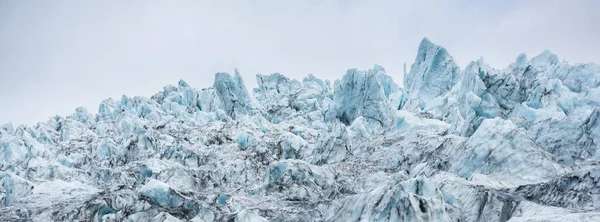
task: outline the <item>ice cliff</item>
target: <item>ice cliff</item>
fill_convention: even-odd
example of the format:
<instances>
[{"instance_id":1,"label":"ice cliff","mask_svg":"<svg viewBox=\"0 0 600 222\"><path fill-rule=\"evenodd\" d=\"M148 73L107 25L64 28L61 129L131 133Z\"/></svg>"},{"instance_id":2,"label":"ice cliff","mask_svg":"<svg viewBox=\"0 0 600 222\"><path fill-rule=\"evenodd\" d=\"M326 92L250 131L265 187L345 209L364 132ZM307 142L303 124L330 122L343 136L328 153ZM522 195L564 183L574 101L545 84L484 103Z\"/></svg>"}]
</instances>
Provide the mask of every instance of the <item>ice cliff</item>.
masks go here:
<instances>
[{"instance_id":1,"label":"ice cliff","mask_svg":"<svg viewBox=\"0 0 600 222\"><path fill-rule=\"evenodd\" d=\"M32 126L5 124L0 127L0 221L7 221L274 221L600 221L600 173L600 66L593 64L569 64L548 51L532 58L520 54L506 69L493 69L480 58L461 70L445 48L423 39L418 48L418 55L400 88L379 64L368 70L349 69L341 79L332 83L310 75L301 80L290 79L281 74L256 75L258 87L249 92L236 69L234 74L216 73L213 86L198 90L182 80L176 86L170 85L151 97L124 97L102 101L95 115L80 107L70 116L56 116Z\"/></svg>"}]
</instances>

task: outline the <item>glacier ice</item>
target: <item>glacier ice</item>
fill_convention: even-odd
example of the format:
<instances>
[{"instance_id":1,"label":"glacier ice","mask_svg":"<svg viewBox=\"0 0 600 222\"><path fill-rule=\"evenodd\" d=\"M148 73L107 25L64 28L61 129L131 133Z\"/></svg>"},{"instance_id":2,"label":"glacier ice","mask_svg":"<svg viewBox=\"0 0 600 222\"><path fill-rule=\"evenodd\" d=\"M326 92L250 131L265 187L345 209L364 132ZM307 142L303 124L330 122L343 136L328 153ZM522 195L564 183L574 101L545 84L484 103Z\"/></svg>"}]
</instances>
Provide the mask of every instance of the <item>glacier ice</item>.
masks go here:
<instances>
[{"instance_id":1,"label":"glacier ice","mask_svg":"<svg viewBox=\"0 0 600 222\"><path fill-rule=\"evenodd\" d=\"M183 204L184 200L179 196L170 188L168 184L162 182L154 179L151 179L138 190L139 195L150 200L152 202L164 207L177 207Z\"/></svg>"},{"instance_id":2,"label":"glacier ice","mask_svg":"<svg viewBox=\"0 0 600 222\"><path fill-rule=\"evenodd\" d=\"M341 162L349 155L349 151L351 148L350 138L348 130L346 126L337 120L330 125L330 130L321 133L317 139L315 146L309 159L312 162L316 164L331 163Z\"/></svg>"},{"instance_id":3,"label":"glacier ice","mask_svg":"<svg viewBox=\"0 0 600 222\"><path fill-rule=\"evenodd\" d=\"M33 126L5 124L0 127L0 221L390 221L600 221L599 167L600 159L600 66L593 64L569 64L548 50L532 57L522 54L505 69L493 69L481 58L460 69L448 50L425 38L419 46L417 56L400 88L379 64L368 70L351 69L332 84L311 74L299 81L278 73L256 76L257 87L249 93L237 69L233 74L217 73L212 86L198 90L182 80L175 85L168 85L150 98L124 96L102 100L95 114L80 106L69 116L54 116Z\"/></svg>"},{"instance_id":4,"label":"glacier ice","mask_svg":"<svg viewBox=\"0 0 600 222\"><path fill-rule=\"evenodd\" d=\"M214 88L221 104L221 108L230 116L233 118L240 115L246 114L252 111L254 107L244 83L240 75L236 69L234 77L227 73L218 73L215 75Z\"/></svg>"},{"instance_id":5,"label":"glacier ice","mask_svg":"<svg viewBox=\"0 0 600 222\"><path fill-rule=\"evenodd\" d=\"M285 160L283 161L273 163L269 168L267 176L268 180L266 187L267 191L271 192L275 191L283 193L290 200L330 199L332 197L336 195L334 176L331 172L318 166L312 165L300 160Z\"/></svg>"},{"instance_id":6,"label":"glacier ice","mask_svg":"<svg viewBox=\"0 0 600 222\"><path fill-rule=\"evenodd\" d=\"M445 212L443 200L441 193L431 181L421 178L413 178L393 186L385 186L379 187L367 193L353 195L339 200L339 203L333 203L326 220L352 221L449 221L450 219Z\"/></svg>"},{"instance_id":7,"label":"glacier ice","mask_svg":"<svg viewBox=\"0 0 600 222\"><path fill-rule=\"evenodd\" d=\"M462 177L469 178L475 173L488 175L510 184L517 185L542 182L560 174L566 173L566 168L553 160L553 156L537 146L534 142L517 128L512 122L498 118L493 119L486 119L472 136L468 140L462 148L454 150L455 154L451 158L451 164L450 171Z\"/></svg>"},{"instance_id":8,"label":"glacier ice","mask_svg":"<svg viewBox=\"0 0 600 222\"><path fill-rule=\"evenodd\" d=\"M385 127L390 126L393 121L393 109L390 108L388 96L399 89L396 85L390 83L391 78L385 74L383 68L376 66L372 69L367 71L360 71L356 69L351 69L344 75L342 79L335 82L334 98L336 118L346 125L350 125L355 119L361 116L367 119L369 123L375 124L372 126Z\"/></svg>"},{"instance_id":9,"label":"glacier ice","mask_svg":"<svg viewBox=\"0 0 600 222\"><path fill-rule=\"evenodd\" d=\"M301 159L305 156L308 149L308 143L301 137L294 134L290 132L285 132L287 133L282 134L280 138L280 145L281 149L280 152L281 158L286 159Z\"/></svg>"},{"instance_id":10,"label":"glacier ice","mask_svg":"<svg viewBox=\"0 0 600 222\"><path fill-rule=\"evenodd\" d=\"M460 72L460 68L456 64L445 48L435 45L428 39L424 37L419 46L417 56L413 64L409 73L404 77L405 95L402 104L403 109L412 111L417 110L422 110L427 102L450 91L453 86L458 82Z\"/></svg>"}]
</instances>

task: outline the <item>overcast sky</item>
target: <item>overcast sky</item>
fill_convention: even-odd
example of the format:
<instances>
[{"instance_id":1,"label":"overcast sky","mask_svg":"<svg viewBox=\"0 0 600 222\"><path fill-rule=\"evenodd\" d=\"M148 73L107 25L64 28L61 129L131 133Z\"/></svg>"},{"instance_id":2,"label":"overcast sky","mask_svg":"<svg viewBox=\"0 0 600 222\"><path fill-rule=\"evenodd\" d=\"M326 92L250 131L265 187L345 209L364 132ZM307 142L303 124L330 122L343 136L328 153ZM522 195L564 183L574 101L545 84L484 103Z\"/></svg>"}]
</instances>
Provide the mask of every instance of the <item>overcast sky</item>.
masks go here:
<instances>
[{"instance_id":1,"label":"overcast sky","mask_svg":"<svg viewBox=\"0 0 600 222\"><path fill-rule=\"evenodd\" d=\"M95 114L99 103L108 97L119 98L123 95L148 97L161 90L164 85L177 83L182 78L197 89L211 86L215 72L232 72L237 66L249 89L256 86L255 75L279 72L289 77L299 79L312 72L318 77L333 80L340 78L348 68L367 69L378 63L384 66L397 83L401 85L403 64L412 65L420 39L426 36L436 43L445 46L463 69L470 61L482 57L494 67L505 68L521 51L533 56L546 49L553 51L562 59L577 63L600 62L600 0L505 0L499 1L453 0L412 1L309 0L283 1L277 0L233 1L55 1L0 0L0 123L33 124L56 114L69 116L77 106L83 106Z\"/></svg>"}]
</instances>

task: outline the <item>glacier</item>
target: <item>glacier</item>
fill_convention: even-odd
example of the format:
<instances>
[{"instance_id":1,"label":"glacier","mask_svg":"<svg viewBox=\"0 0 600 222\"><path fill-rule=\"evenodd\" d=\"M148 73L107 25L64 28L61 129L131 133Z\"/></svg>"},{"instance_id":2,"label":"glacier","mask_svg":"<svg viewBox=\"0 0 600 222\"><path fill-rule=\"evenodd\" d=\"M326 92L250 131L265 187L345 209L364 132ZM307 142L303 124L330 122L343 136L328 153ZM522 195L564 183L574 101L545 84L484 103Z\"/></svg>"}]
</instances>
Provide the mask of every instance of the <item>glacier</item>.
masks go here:
<instances>
[{"instance_id":1,"label":"glacier","mask_svg":"<svg viewBox=\"0 0 600 222\"><path fill-rule=\"evenodd\" d=\"M448 50L425 38L419 43L417 57L399 86L380 64L368 70L350 69L341 78L332 82L309 75L301 80L291 79L279 73L256 75L257 87L249 91L238 71L216 73L212 86L202 89L194 88L182 80L175 85L168 85L151 97L124 97L102 101L94 115L81 106L70 116L54 116L33 126L5 124L0 126L0 221L193 221L198 222L223 221L600 221L600 66L596 64L570 64L548 50L530 59L523 53L505 69L492 68L481 58L460 69Z\"/></svg>"}]
</instances>

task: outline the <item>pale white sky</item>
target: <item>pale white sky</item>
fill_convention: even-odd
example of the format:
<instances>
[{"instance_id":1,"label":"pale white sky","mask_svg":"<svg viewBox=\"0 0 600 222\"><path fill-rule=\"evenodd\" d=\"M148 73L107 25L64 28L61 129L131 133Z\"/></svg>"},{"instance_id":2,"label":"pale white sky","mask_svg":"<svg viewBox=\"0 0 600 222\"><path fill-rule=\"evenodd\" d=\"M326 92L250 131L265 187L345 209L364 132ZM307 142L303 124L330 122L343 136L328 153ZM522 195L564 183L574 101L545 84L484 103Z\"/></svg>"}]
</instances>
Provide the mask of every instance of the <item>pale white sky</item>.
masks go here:
<instances>
[{"instance_id":1,"label":"pale white sky","mask_svg":"<svg viewBox=\"0 0 600 222\"><path fill-rule=\"evenodd\" d=\"M107 97L119 98L123 95L148 97L161 90L164 85L176 83L181 78L198 89L212 85L214 73L222 71L231 72L237 67L250 90L256 86L255 73L267 74L279 72L289 77L301 79L310 72L321 78L333 80L340 78L348 68L368 69L377 64L384 66L397 83L401 84L403 63L412 64L420 41L425 35L436 43L445 46L462 67L481 56L494 67L503 68L513 61L519 53L524 52L532 56L546 49L553 51L562 59L577 63L600 62L600 0L505 0L501 1L449 0L406 1L392 0L333 0L329 1L309 0L287 1L267 0L245 1L150 1L143 0L121 1L60 1L0 0L0 124L7 122L33 124L56 114L69 115L80 105L95 113L100 102Z\"/></svg>"}]
</instances>

